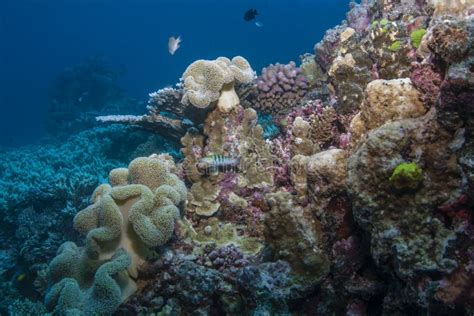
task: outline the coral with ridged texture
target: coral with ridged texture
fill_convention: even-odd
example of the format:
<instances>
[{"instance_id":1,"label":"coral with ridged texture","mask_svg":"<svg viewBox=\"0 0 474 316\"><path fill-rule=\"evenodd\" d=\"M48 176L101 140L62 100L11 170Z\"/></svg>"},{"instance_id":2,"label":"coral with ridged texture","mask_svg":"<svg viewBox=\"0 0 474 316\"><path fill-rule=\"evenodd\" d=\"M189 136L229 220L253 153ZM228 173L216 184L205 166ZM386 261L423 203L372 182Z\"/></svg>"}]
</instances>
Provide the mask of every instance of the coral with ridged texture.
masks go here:
<instances>
[{"instance_id":1,"label":"coral with ridged texture","mask_svg":"<svg viewBox=\"0 0 474 316\"><path fill-rule=\"evenodd\" d=\"M188 66L182 76L184 83L184 93L182 103L190 103L196 107L201 108L205 108L209 107L211 103L217 101L217 106L221 112L229 112L235 108L240 102L239 98L235 91L234 86L235 82L247 83L253 80L254 76L253 70L246 59L238 55L231 60L224 57L220 57L215 60L198 60Z\"/></svg>"},{"instance_id":2,"label":"coral with ridged texture","mask_svg":"<svg viewBox=\"0 0 474 316\"><path fill-rule=\"evenodd\" d=\"M100 303L107 307L97 307L98 313L110 313L136 289L134 280L138 275L138 271L150 254L150 248L166 244L173 234L175 222L180 216L179 207L183 206L187 193L184 183L172 172L177 169L170 155L153 155L134 159L127 168L114 169L110 173L110 184L102 184L92 194L90 206L76 214L74 221L75 229L86 236L85 248L79 248L73 243L67 243L62 246L56 258L51 262L49 275L52 286L47 295L46 302L49 309L60 313L66 310L76 309L86 314L91 305L81 301L95 300L95 296L99 296ZM119 274L116 285L108 274ZM83 290L84 284L94 284L89 290ZM76 302L71 295L80 297ZM126 287L120 291L121 286Z\"/></svg>"},{"instance_id":3,"label":"coral with ridged texture","mask_svg":"<svg viewBox=\"0 0 474 316\"><path fill-rule=\"evenodd\" d=\"M73 243L66 243L58 250L58 255L50 264L50 274L53 282L57 282L49 290L45 298L45 305L50 310L54 310L55 314L64 315L86 315L90 314L105 315L113 313L124 300L128 297L136 290L136 286L134 282L130 280L126 272L127 267L130 263L130 257L124 250L120 250L107 262L103 264L97 269L97 263L86 258L79 248Z\"/></svg>"}]
</instances>

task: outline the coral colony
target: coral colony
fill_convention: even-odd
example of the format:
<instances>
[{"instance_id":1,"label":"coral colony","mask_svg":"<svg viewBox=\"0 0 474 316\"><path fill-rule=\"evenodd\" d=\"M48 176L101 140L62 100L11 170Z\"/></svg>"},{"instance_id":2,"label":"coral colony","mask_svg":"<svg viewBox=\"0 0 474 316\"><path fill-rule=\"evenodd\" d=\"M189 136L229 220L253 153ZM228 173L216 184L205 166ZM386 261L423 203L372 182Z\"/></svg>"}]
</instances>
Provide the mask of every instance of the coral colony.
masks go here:
<instances>
[{"instance_id":1,"label":"coral colony","mask_svg":"<svg viewBox=\"0 0 474 316\"><path fill-rule=\"evenodd\" d=\"M346 21L329 31L314 48L314 55L305 53L299 66L295 63L268 65L257 75L243 56L196 61L186 68L178 85L151 93L146 115L102 115L97 121L126 124L126 135L143 128L180 144L181 156L156 149L143 157L134 158L127 167L116 168L93 143L83 146L98 158L92 161L77 158L77 172L65 173L62 180L55 179L53 174L33 176L38 169L47 169L44 160L57 165L65 162L49 160L47 153L12 157L31 171L31 176L9 175L1 185L0 206L6 222L22 222L9 241L13 246L0 252L1 267L11 270L20 261L30 263L14 282L27 278L36 288L20 295L1 269L3 295L1 299L13 315L25 315L35 311L57 315L297 315L468 315L474 312L474 6L472 0L366 1L352 4ZM64 209L61 215L50 215L45 211L33 218L49 200L56 200ZM18 191L33 190L40 201L31 208ZM111 172L102 184L89 180L94 168L97 173ZM48 247L39 242L43 225L49 230ZM62 235L62 225L73 226L77 234ZM10 188L13 177L23 177L21 188ZM57 180L69 184L65 193L54 187ZM82 147L79 134L70 146ZM57 249L56 255L42 248ZM17 210L17 218L7 210Z\"/></svg>"}]
</instances>

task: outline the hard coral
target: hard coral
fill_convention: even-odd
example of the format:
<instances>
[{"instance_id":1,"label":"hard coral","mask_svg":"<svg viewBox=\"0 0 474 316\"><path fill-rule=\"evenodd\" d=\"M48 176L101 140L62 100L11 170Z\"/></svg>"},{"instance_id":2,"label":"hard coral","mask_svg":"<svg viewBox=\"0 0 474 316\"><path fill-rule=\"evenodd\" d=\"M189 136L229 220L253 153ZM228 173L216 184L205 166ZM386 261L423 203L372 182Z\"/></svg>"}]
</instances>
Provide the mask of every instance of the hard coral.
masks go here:
<instances>
[{"instance_id":1,"label":"hard coral","mask_svg":"<svg viewBox=\"0 0 474 316\"><path fill-rule=\"evenodd\" d=\"M304 275L310 279L321 279L328 271L328 258L319 247L321 241L319 236L318 225L316 221L306 219L306 217L310 217L309 210L296 205L292 198L290 193L279 191L279 192L268 194L266 198L271 207L271 211L267 215L265 219L266 227L266 239L273 251L276 258L285 260L289 262L296 273Z\"/></svg>"},{"instance_id":2,"label":"hard coral","mask_svg":"<svg viewBox=\"0 0 474 316\"><path fill-rule=\"evenodd\" d=\"M279 64L271 65L262 69L262 73L257 79L258 94L255 106L256 109L266 113L276 114L290 109L298 104L300 100L304 97L308 89L308 82L305 76L301 73L301 69L293 62L286 65Z\"/></svg>"},{"instance_id":3,"label":"hard coral","mask_svg":"<svg viewBox=\"0 0 474 316\"><path fill-rule=\"evenodd\" d=\"M360 116L356 116L351 123L353 128L351 131L355 141L368 131L379 126L389 120L398 120L403 118L418 117L427 112L421 100L421 95L413 86L410 79L385 80L375 80L368 84L366 89L364 102L361 107Z\"/></svg>"},{"instance_id":4,"label":"hard coral","mask_svg":"<svg viewBox=\"0 0 474 316\"><path fill-rule=\"evenodd\" d=\"M205 60L200 60L196 61L189 66L183 74L184 88L184 93L182 101L184 103L188 102L199 108L206 108L213 102L217 101L217 106L221 112L228 112L235 108L240 102L234 88L235 82L247 83L253 80L254 74L247 60L242 57L238 56L230 60L224 57L220 57L213 61Z\"/></svg>"},{"instance_id":5,"label":"hard coral","mask_svg":"<svg viewBox=\"0 0 474 316\"><path fill-rule=\"evenodd\" d=\"M372 237L371 253L376 263L381 266L393 261L396 266L396 273L403 277L436 270L442 272L451 271L456 264L447 252L448 242L455 238L453 232L446 229L440 221L432 218L432 209L437 206L460 194L462 183L461 169L453 163L454 153L448 149L452 137L437 124L434 113L430 112L420 119L408 119L387 123L369 133L367 140L363 142L349 159L348 168L348 187L352 195L354 218ZM423 167L424 185L414 192L397 192L387 179L396 167L405 161L417 159L417 165ZM420 175L417 168L412 167L414 181L419 183Z\"/></svg>"}]
</instances>

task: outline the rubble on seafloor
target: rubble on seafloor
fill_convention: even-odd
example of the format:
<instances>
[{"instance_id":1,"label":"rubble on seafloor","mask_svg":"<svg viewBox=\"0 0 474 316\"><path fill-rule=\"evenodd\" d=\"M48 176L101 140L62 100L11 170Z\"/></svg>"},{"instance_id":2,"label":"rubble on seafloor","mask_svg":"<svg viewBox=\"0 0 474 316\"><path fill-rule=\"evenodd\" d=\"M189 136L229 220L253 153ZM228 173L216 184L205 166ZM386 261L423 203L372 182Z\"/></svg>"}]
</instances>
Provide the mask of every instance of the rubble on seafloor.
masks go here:
<instances>
[{"instance_id":1,"label":"rubble on seafloor","mask_svg":"<svg viewBox=\"0 0 474 316\"><path fill-rule=\"evenodd\" d=\"M66 242L51 263L46 308L57 313L89 312L88 302L108 314L127 315L403 315L407 314L466 315L474 313L474 141L474 3L469 0L416 0L364 1L352 4L346 22L328 31L322 41L315 45L314 55L305 54L302 65L270 65L257 77L243 57L195 62L185 72L182 85L152 93L147 115L98 118L103 121L122 122L155 131L181 141L184 159L176 164L168 154L134 160L128 168L113 169L107 184L98 187L91 198L91 205L76 216L75 227L86 236L84 249ZM269 114L277 134L268 138L258 118ZM206 85L198 79L204 72Z\"/></svg>"}]
</instances>

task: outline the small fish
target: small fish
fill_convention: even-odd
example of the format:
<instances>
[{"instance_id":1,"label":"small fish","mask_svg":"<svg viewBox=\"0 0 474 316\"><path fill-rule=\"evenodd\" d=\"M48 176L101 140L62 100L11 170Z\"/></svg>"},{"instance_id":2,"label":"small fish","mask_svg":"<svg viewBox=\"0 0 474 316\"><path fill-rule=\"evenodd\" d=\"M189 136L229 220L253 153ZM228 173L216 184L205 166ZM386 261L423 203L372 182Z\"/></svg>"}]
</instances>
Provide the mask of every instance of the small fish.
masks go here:
<instances>
[{"instance_id":1,"label":"small fish","mask_svg":"<svg viewBox=\"0 0 474 316\"><path fill-rule=\"evenodd\" d=\"M262 22L256 21L255 24L257 27L263 27L263 23Z\"/></svg>"},{"instance_id":2,"label":"small fish","mask_svg":"<svg viewBox=\"0 0 474 316\"><path fill-rule=\"evenodd\" d=\"M258 14L257 10L253 8L252 8L248 10L244 13L244 20L248 22L254 19Z\"/></svg>"},{"instance_id":3,"label":"small fish","mask_svg":"<svg viewBox=\"0 0 474 316\"><path fill-rule=\"evenodd\" d=\"M25 280L26 276L26 274L24 273L20 274L16 277L16 279L19 283L20 282L24 280Z\"/></svg>"},{"instance_id":4,"label":"small fish","mask_svg":"<svg viewBox=\"0 0 474 316\"><path fill-rule=\"evenodd\" d=\"M168 42L168 50L171 55L175 55L173 54L179 49L181 41L182 41L179 35L177 38L170 36Z\"/></svg>"},{"instance_id":5,"label":"small fish","mask_svg":"<svg viewBox=\"0 0 474 316\"><path fill-rule=\"evenodd\" d=\"M214 174L220 172L237 171L240 162L240 158L235 158L227 157L220 155L211 155L203 158L198 162L196 166L198 170L204 174Z\"/></svg>"}]
</instances>

